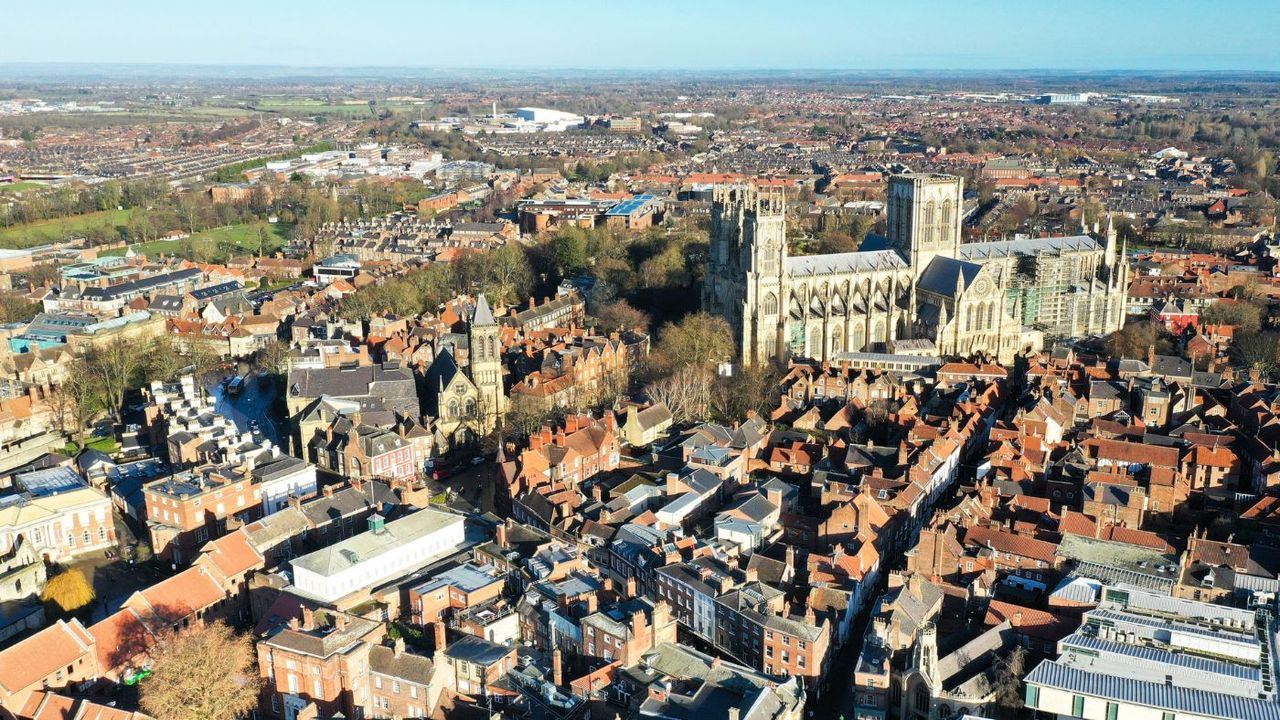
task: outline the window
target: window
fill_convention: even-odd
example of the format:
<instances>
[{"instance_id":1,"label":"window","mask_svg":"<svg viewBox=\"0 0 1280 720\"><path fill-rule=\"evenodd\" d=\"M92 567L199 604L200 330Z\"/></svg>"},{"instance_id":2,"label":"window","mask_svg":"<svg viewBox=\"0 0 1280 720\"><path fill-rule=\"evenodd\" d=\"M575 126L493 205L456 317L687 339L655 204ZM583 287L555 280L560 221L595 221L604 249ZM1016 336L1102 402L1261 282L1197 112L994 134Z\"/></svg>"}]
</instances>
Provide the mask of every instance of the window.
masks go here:
<instances>
[{"instance_id":1,"label":"window","mask_svg":"<svg viewBox=\"0 0 1280 720\"><path fill-rule=\"evenodd\" d=\"M323 697L322 686L321 680L317 678L313 680L313 697L318 698Z\"/></svg>"},{"instance_id":2,"label":"window","mask_svg":"<svg viewBox=\"0 0 1280 720\"><path fill-rule=\"evenodd\" d=\"M1163 712L1162 716L1162 720L1175 720L1175 712Z\"/></svg>"},{"instance_id":3,"label":"window","mask_svg":"<svg viewBox=\"0 0 1280 720\"><path fill-rule=\"evenodd\" d=\"M1026 685L1025 702L1026 708L1034 709L1038 708L1039 694L1040 689L1038 686Z\"/></svg>"},{"instance_id":4,"label":"window","mask_svg":"<svg viewBox=\"0 0 1280 720\"><path fill-rule=\"evenodd\" d=\"M1073 695L1072 702L1072 716L1078 718L1083 718L1085 697L1078 695Z\"/></svg>"},{"instance_id":5,"label":"window","mask_svg":"<svg viewBox=\"0 0 1280 720\"><path fill-rule=\"evenodd\" d=\"M1119 707L1117 703L1108 702L1106 706L1106 720L1117 720Z\"/></svg>"}]
</instances>

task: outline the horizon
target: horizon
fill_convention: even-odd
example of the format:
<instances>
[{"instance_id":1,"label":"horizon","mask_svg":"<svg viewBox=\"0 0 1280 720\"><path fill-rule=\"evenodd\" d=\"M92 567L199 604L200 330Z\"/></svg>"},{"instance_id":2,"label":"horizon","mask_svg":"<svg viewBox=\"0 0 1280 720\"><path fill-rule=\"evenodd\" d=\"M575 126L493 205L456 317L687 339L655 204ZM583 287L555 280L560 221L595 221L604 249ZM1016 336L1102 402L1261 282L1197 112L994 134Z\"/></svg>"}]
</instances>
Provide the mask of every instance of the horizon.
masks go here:
<instances>
[{"instance_id":1,"label":"horizon","mask_svg":"<svg viewBox=\"0 0 1280 720\"><path fill-rule=\"evenodd\" d=\"M752 71L863 72L991 71L996 72L1275 72L1280 66L1280 52L1269 35L1280 23L1280 3L1239 0L1225 10L1246 14L1250 23L1204 29L1200 3L1140 1L1117 5L1098 0L1083 0L1069 7L1038 7L1030 19L1026 11L995 0L975 0L958 12L945 0L921 0L907 10L885 4L806 0L779 12L772 3L712 0L692 6L659 0L640 10L630 6L594 6L573 0L546 0L535 8L498 0L480 12L465 7L429 6L398 0L382 4L380 13L335 13L320 4L289 0L265 5L229 0L213 15L195 7L140 0L106 8L83 0L67 0L53 22L47 9L21 5L6 11L12 40L0 48L0 67L26 64L468 70L547 70L748 72Z\"/></svg>"}]
</instances>

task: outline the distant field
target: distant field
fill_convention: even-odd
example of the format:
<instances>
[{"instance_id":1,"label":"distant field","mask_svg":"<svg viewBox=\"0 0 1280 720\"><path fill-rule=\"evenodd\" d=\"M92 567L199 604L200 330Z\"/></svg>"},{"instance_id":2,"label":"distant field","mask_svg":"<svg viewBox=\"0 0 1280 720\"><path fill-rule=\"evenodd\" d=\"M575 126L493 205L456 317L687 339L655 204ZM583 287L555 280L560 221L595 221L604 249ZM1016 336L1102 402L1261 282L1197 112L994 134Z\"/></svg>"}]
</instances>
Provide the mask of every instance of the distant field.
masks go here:
<instances>
[{"instance_id":1,"label":"distant field","mask_svg":"<svg viewBox=\"0 0 1280 720\"><path fill-rule=\"evenodd\" d=\"M257 253L259 238L259 227L267 230L267 243L262 251L265 256L271 254L286 242L290 225L260 222L250 224L222 227L200 232L187 239L177 240L161 240L132 245L134 252L150 256L167 255L197 255L203 258L223 260L230 254ZM103 256L124 255L125 248L104 251ZM228 252L225 245L236 245L236 251Z\"/></svg>"},{"instance_id":2,"label":"distant field","mask_svg":"<svg viewBox=\"0 0 1280 720\"><path fill-rule=\"evenodd\" d=\"M347 113L369 115L369 109L366 101L350 104L332 103L316 100L299 99L295 100L263 100L252 104L259 110L296 114L334 114ZM397 109L408 108L426 107L430 104L419 105L403 102L381 102L378 103L378 109L389 108Z\"/></svg>"},{"instance_id":3,"label":"distant field","mask_svg":"<svg viewBox=\"0 0 1280 720\"><path fill-rule=\"evenodd\" d=\"M121 229L127 224L132 210L108 210L63 218L59 218L0 229L0 248L21 249L63 240L71 236L83 233L86 229L108 225Z\"/></svg>"},{"instance_id":4,"label":"distant field","mask_svg":"<svg viewBox=\"0 0 1280 720\"><path fill-rule=\"evenodd\" d=\"M44 184L36 182L22 181L20 182L5 184L0 184L0 192L18 192L35 188L44 187Z\"/></svg>"}]
</instances>

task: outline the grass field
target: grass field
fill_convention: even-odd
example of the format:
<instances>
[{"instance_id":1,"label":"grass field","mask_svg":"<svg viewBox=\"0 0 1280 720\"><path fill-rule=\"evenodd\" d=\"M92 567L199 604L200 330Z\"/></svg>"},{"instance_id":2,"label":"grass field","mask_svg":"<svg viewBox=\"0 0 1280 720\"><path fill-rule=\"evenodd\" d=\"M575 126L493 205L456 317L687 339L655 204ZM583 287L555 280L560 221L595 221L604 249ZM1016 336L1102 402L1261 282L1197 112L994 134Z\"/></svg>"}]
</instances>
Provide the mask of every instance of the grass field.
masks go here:
<instances>
[{"instance_id":1,"label":"grass field","mask_svg":"<svg viewBox=\"0 0 1280 720\"><path fill-rule=\"evenodd\" d=\"M320 100L298 99L284 99L282 100L262 100L252 104L256 108L263 111L274 111L289 114L347 114L369 116L367 101L353 102L349 104L337 103L328 103ZM419 105L402 101L392 102L379 101L378 109L401 109L427 107L428 104Z\"/></svg>"},{"instance_id":2,"label":"grass field","mask_svg":"<svg viewBox=\"0 0 1280 720\"><path fill-rule=\"evenodd\" d=\"M0 184L0 193L9 192L17 192L37 188L44 187L43 183L24 181L5 184Z\"/></svg>"},{"instance_id":3,"label":"grass field","mask_svg":"<svg viewBox=\"0 0 1280 720\"><path fill-rule=\"evenodd\" d=\"M197 233L190 238L179 240L161 240L132 245L134 252L154 257L160 255L194 255L197 259L224 260L231 254L258 253L259 228L267 230L266 246L262 250L264 256L272 253L286 242L290 225L260 222L256 223L217 228ZM103 252L103 256L124 254L124 248ZM227 246L236 246L234 252Z\"/></svg>"},{"instance_id":4,"label":"grass field","mask_svg":"<svg viewBox=\"0 0 1280 720\"><path fill-rule=\"evenodd\" d=\"M71 236L82 233L87 229L107 225L121 229L127 224L131 210L109 210L62 218L58 218L0 229L0 248L21 249L67 239Z\"/></svg>"}]
</instances>

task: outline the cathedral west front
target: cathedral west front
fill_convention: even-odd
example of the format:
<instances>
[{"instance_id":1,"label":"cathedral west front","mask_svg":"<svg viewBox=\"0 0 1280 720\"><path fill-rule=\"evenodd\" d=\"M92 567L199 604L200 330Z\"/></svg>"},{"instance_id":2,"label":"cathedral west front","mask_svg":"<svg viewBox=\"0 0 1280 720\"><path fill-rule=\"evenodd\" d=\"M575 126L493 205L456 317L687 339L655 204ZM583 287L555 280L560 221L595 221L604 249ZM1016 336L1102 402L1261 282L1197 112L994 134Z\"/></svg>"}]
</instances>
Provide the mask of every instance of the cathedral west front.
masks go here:
<instances>
[{"instance_id":1,"label":"cathedral west front","mask_svg":"<svg viewBox=\"0 0 1280 720\"><path fill-rule=\"evenodd\" d=\"M742 363L749 365L795 357L834 361L841 353L886 353L969 357L981 353L1008 362L1019 353L1039 349L1045 338L1109 334L1123 326L1129 270L1117 248L1114 229L1108 222L1104 245L1089 235L961 243L963 179L934 173L892 176L888 190L886 235L869 235L858 252L792 257L787 252L785 195L781 189L732 186L717 188L713 200L709 255L703 309L726 319L735 332Z\"/></svg>"}]
</instances>

